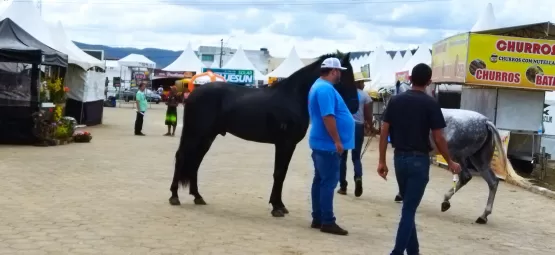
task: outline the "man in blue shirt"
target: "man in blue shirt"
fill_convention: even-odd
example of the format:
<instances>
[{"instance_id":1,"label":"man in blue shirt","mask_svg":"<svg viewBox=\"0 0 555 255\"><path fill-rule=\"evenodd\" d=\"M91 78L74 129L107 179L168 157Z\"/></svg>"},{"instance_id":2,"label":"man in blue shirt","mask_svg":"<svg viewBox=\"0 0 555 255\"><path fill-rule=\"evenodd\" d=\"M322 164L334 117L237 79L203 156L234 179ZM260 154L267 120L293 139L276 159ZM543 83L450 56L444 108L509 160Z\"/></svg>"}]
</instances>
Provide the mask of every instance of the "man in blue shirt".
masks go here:
<instances>
[{"instance_id":1,"label":"man in blue shirt","mask_svg":"<svg viewBox=\"0 0 555 255\"><path fill-rule=\"evenodd\" d=\"M343 152L354 148L354 140L355 126L353 117L340 95L332 85L340 81L341 71L347 69L342 67L338 58L329 58L324 60L321 66L321 75L312 86L308 96L308 105L310 118L312 125L309 136L309 143L312 153L315 170L311 193L312 201L312 228L319 228L322 232L340 235L348 235L347 231L338 226L333 211L333 202L334 192L339 180L341 156Z\"/></svg>"}]
</instances>

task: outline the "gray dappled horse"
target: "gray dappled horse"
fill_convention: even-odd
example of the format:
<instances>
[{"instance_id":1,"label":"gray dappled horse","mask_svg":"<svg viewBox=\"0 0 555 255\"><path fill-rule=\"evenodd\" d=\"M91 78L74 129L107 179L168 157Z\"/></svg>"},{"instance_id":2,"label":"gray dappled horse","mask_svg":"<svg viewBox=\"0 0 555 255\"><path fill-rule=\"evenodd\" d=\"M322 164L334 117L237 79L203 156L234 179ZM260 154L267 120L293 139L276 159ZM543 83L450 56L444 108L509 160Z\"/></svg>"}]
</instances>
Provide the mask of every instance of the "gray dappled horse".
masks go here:
<instances>
[{"instance_id":1,"label":"gray dappled horse","mask_svg":"<svg viewBox=\"0 0 555 255\"><path fill-rule=\"evenodd\" d=\"M450 155L453 161L460 163L461 167L461 171L458 175L459 179L454 190L451 187L444 196L444 200L441 205L441 211L444 212L450 208L450 200L456 191L460 189L472 179L473 173L479 173L488 184L489 194L486 207L483 213L475 222L479 224L486 224L488 220L487 217L492 213L493 205L497 190L499 179L495 174L491 166L495 148L499 148L500 155L503 160L503 165L507 174L507 181L522 183L526 183L525 179L516 174L507 159L499 132L495 126L488 118L481 114L470 110L454 109L441 109L447 125L444 131L445 138L447 142ZM436 155L436 148L430 133L430 143L434 149L431 153L431 156ZM398 193L394 201L403 201ZM399 90L403 92L410 88L406 86ZM430 96L432 91L427 90Z\"/></svg>"}]
</instances>

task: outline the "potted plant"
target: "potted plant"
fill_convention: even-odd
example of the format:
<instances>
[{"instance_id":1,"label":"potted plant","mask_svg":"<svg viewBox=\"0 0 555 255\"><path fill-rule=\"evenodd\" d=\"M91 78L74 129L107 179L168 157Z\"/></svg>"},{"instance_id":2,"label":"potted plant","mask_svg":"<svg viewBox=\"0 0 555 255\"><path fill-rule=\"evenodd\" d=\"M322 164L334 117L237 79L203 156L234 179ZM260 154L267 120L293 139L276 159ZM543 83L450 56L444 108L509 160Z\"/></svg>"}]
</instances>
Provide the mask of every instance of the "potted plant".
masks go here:
<instances>
[{"instance_id":1,"label":"potted plant","mask_svg":"<svg viewBox=\"0 0 555 255\"><path fill-rule=\"evenodd\" d=\"M91 136L90 132L84 131L76 132L73 136L73 138L74 142L79 143L87 143L91 141L92 139L92 134Z\"/></svg>"}]
</instances>

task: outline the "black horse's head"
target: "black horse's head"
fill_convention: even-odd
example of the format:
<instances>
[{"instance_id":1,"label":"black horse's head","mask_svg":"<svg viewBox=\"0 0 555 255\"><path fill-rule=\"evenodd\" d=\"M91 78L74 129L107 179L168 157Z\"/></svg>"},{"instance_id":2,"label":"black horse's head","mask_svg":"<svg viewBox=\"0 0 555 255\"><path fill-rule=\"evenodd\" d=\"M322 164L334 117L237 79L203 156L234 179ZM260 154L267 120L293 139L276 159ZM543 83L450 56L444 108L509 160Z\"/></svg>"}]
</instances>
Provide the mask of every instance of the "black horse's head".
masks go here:
<instances>
[{"instance_id":1,"label":"black horse's head","mask_svg":"<svg viewBox=\"0 0 555 255\"><path fill-rule=\"evenodd\" d=\"M346 53L341 59L341 65L346 68L341 75L341 81L334 86L343 99L352 114L357 112L359 107L358 90L355 82L354 73L352 66L350 63L350 53Z\"/></svg>"},{"instance_id":2,"label":"black horse's head","mask_svg":"<svg viewBox=\"0 0 555 255\"><path fill-rule=\"evenodd\" d=\"M272 85L271 89L275 89L287 91L286 94L293 90L297 91L305 100L307 99L309 90L312 85L320 75L320 70L322 62L326 59L331 57L340 58L341 66L347 69L343 70L341 75L340 82L334 85L336 89L341 96L351 112L354 113L358 110L358 94L355 82L353 69L350 63L350 53L342 54L335 53L333 54L328 54L321 56L314 62L298 70L287 78L280 81Z\"/></svg>"}]
</instances>

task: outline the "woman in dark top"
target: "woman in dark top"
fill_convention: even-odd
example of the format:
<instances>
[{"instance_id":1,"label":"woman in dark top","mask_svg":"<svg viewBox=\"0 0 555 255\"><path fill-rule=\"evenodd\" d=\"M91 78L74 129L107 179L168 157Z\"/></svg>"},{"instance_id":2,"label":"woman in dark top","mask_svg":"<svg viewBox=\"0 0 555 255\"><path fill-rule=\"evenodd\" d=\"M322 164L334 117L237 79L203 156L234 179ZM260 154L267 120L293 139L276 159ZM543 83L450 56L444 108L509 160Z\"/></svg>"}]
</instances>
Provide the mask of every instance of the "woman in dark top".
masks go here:
<instances>
[{"instance_id":1,"label":"woman in dark top","mask_svg":"<svg viewBox=\"0 0 555 255\"><path fill-rule=\"evenodd\" d=\"M165 125L167 126L168 130L168 132L164 135L167 136L174 136L177 124L177 107L179 104L179 98L178 100L177 90L175 86L172 86L171 89L170 93L168 97L168 101L166 103L167 107L168 105L165 120Z\"/></svg>"}]
</instances>

